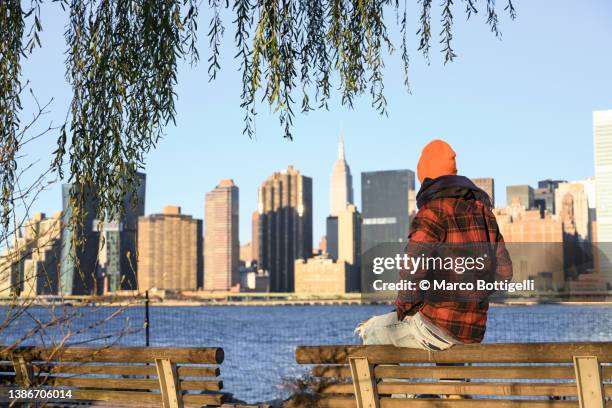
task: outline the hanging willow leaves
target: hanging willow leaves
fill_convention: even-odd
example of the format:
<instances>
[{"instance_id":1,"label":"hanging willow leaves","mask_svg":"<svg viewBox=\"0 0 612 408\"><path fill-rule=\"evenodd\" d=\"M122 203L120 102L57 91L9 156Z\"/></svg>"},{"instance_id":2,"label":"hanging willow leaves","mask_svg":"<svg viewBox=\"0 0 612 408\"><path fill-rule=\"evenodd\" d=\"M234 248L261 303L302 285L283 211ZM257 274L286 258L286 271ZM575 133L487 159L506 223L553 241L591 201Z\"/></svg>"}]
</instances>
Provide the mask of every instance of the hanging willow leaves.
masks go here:
<instances>
[{"instance_id":1,"label":"hanging willow leaves","mask_svg":"<svg viewBox=\"0 0 612 408\"><path fill-rule=\"evenodd\" d=\"M3 227L7 229L9 220L8 216L13 206L12 199L17 165L16 161L17 147L17 139L16 135L19 124L19 113L21 106L19 95L21 86L19 74L20 70L21 38L24 28L20 0L12 0L0 3L0 26L5 27L0 34L2 38L0 44L0 87L1 91L0 106L0 134L1 138L0 155L0 176L2 180L2 193L0 199L3 223Z\"/></svg>"},{"instance_id":2,"label":"hanging willow leaves","mask_svg":"<svg viewBox=\"0 0 612 408\"><path fill-rule=\"evenodd\" d=\"M41 44L39 34L41 30L39 1L33 1L28 9L22 9L21 0L2 0L0 4L0 179L1 183L0 202L0 223L3 229L7 231L11 213L14 209L14 193L17 171L17 162L19 146L20 113L22 108L20 97L22 91L21 72L21 57L26 56ZM26 34L27 18L31 20L29 32Z\"/></svg>"},{"instance_id":3,"label":"hanging willow leaves","mask_svg":"<svg viewBox=\"0 0 612 408\"><path fill-rule=\"evenodd\" d=\"M83 223L85 215L82 211L89 194L95 194L99 204L97 218L101 220L114 220L121 216L123 198L132 192L136 181L136 171L144 165L144 155L158 142L164 126L175 120L175 91L178 61L189 54L194 61L199 56L189 39L195 34L196 24L193 20L197 14L194 2L184 2L186 11L174 0L110 1L73 0L70 4L70 21L65 35L69 48L67 62L67 79L73 90L69 122L62 131L54 165L61 173L66 142L69 137L69 179L72 183L71 202L74 223Z\"/></svg>"},{"instance_id":4,"label":"hanging willow leaves","mask_svg":"<svg viewBox=\"0 0 612 408\"><path fill-rule=\"evenodd\" d=\"M352 107L356 97L369 93L372 105L380 114L387 114L387 103L384 93L384 56L394 50L386 25L385 12L388 8L394 8L399 25L401 58L404 72L404 84L410 93L410 85L408 80L409 58L407 42L407 20L406 1L402 4L388 0L325 0L316 2L305 0L259 0L253 5L256 27L253 34L251 55L241 54L241 69L243 73L242 106L246 109L244 133L253 136L252 118L257 100L256 95L261 91L264 99L278 115L286 137L291 138L291 125L294 115L294 89L299 81L302 95L300 109L304 112L312 110L313 106L328 108L332 78L338 77L341 104ZM441 50L445 63L453 61L456 55L452 47L454 16L454 0L443 0L441 4L440 20L441 26L440 36ZM418 48L429 63L432 38L432 0L417 0L418 10ZM494 0L486 0L486 21L495 35L499 36L499 19ZM478 12L475 0L464 0L467 19ZM516 10L509 0L505 9L513 20L516 16ZM243 2L237 1L234 9L243 10ZM237 21L244 19L238 16Z\"/></svg>"},{"instance_id":5,"label":"hanging willow leaves","mask_svg":"<svg viewBox=\"0 0 612 408\"><path fill-rule=\"evenodd\" d=\"M285 137L291 138L296 109L306 112L318 108L328 108L335 88L342 105L352 107L358 97L369 95L373 108L382 114L388 113L384 79L385 57L395 50L388 25L393 20L398 26L400 56L404 72L404 83L409 91L408 71L409 67L408 31L415 30L418 49L429 62L434 24L440 23L439 39L443 62L451 62L456 56L452 44L456 7L468 18L478 13L477 0L442 0L434 12L432 0L414 0L415 14L407 12L407 0L253 0L46 0L52 3L59 2L67 12L68 20L65 35L67 44L66 77L73 90L68 119L59 136L52 167L61 175L65 169L73 186L71 197L73 225L83 223L86 194L94 194L99 204L96 216L101 220L114 220L121 217L123 197L134 191L137 171L143 167L146 153L156 145L166 125L175 122L177 70L182 61L193 64L199 61L197 38L199 16L206 18L207 79L215 79L222 68L221 58L226 26L231 23L234 27L233 55L242 77L240 103L244 111L244 133L252 137L255 133L256 108L262 100L278 117ZM43 0L34 0L30 9L23 11L20 0L5 0L0 3L1 73L0 127L3 221L10 210L10 199L16 166L14 140L15 129L19 124L20 55L39 44L41 29L39 5ZM484 18L494 34L499 36L500 20L494 0L483 0ZM511 0L505 0L504 12L514 19L516 12ZM24 20L34 15L27 35ZM415 29L410 28L409 19L415 21ZM440 13L434 22L433 12ZM386 17L394 12L396 19Z\"/></svg>"}]
</instances>

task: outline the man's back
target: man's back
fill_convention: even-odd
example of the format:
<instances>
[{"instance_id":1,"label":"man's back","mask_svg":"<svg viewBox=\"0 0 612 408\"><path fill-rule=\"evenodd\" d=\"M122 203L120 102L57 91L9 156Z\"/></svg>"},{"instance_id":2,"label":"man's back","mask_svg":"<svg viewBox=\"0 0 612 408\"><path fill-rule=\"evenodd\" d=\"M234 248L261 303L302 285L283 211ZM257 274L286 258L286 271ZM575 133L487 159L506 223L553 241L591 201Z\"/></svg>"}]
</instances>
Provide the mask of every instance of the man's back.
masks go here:
<instances>
[{"instance_id":1,"label":"man's back","mask_svg":"<svg viewBox=\"0 0 612 408\"><path fill-rule=\"evenodd\" d=\"M486 203L474 194L469 180L460 176L449 176L448 180L454 187L437 189L435 194L421 206L411 225L407 253L409 257L435 256L443 259L463 257L476 258L482 256L487 259L486 266L476 274L459 273L455 270L419 268L415 271L401 271L401 278L419 283L422 279L430 279L440 282L472 282L479 278L486 280L510 280L512 276L512 265L507 252L494 215ZM469 291L436 290L432 289L427 291L407 291L398 293L396 304L399 319L419 312L433 323L464 343L481 342L485 332L489 292Z\"/></svg>"},{"instance_id":2,"label":"man's back","mask_svg":"<svg viewBox=\"0 0 612 408\"><path fill-rule=\"evenodd\" d=\"M434 140L424 147L417 166L417 173L421 186L416 198L419 210L411 225L405 259L412 259L412 266L404 262L405 269L400 271L401 281L411 281L413 285L406 285L407 290L399 292L396 301L396 312L373 317L362 323L355 329L365 344L393 344L399 347L408 347L432 350L443 350L461 343L476 343L482 341L486 328L488 297L493 292L486 284L484 289L474 288L474 282L506 281L512 279L512 265L493 213L489 196L466 177L458 176L454 150L443 140Z\"/></svg>"}]
</instances>

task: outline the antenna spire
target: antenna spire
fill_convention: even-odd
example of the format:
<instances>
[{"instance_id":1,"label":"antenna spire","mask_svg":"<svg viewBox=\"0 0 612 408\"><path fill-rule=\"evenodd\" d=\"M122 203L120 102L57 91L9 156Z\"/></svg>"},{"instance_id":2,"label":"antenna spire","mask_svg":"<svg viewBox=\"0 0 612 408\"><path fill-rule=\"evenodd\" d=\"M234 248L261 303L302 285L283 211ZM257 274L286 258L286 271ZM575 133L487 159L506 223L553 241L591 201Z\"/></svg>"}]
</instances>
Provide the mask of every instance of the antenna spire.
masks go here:
<instances>
[{"instance_id":1,"label":"antenna spire","mask_svg":"<svg viewBox=\"0 0 612 408\"><path fill-rule=\"evenodd\" d=\"M343 130L341 130L339 140L338 155L338 159L344 161L345 159L345 151Z\"/></svg>"}]
</instances>

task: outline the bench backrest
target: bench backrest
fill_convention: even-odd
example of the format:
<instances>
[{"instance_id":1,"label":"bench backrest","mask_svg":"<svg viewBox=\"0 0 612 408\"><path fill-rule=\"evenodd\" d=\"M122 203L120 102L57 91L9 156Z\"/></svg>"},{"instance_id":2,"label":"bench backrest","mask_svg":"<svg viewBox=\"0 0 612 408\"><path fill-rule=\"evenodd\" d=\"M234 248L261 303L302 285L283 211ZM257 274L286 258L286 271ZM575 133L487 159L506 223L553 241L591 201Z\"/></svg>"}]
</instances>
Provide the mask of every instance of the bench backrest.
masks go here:
<instances>
[{"instance_id":1,"label":"bench backrest","mask_svg":"<svg viewBox=\"0 0 612 408\"><path fill-rule=\"evenodd\" d=\"M296 359L299 364L315 364L310 373L317 379L313 388L318 397L316 407L366 407L371 408L416 407L509 407L513 408L532 407L577 407L604 408L604 399L612 396L612 343L535 343L531 344L488 344L456 346L446 351L436 352L387 346L305 346L297 348ZM441 399L437 396L468 396L474 399ZM416 394L423 398L411 398Z\"/></svg>"},{"instance_id":2,"label":"bench backrest","mask_svg":"<svg viewBox=\"0 0 612 408\"><path fill-rule=\"evenodd\" d=\"M82 347L47 348L41 347L24 347L8 350L0 346L0 384L16 384L20 387L60 387L70 391L70 401L95 401L99 404L118 405L152 406L168 408L184 407L219 406L223 403L222 382L217 378L220 373L219 365L225 359L222 348L105 347L100 348Z\"/></svg>"}]
</instances>

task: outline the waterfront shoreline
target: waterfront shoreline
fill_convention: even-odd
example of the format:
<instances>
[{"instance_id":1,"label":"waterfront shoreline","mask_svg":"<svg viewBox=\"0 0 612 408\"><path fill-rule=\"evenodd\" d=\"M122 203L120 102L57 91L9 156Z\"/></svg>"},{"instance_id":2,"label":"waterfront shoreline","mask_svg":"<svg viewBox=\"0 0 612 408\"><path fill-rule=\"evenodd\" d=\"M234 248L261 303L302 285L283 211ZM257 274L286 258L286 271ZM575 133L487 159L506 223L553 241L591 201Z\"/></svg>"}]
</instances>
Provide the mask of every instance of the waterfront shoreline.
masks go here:
<instances>
[{"instance_id":1,"label":"waterfront shoreline","mask_svg":"<svg viewBox=\"0 0 612 408\"><path fill-rule=\"evenodd\" d=\"M367 300L359 299L283 299L255 300L206 300L184 299L149 299L148 304L152 307L221 307L225 306L238 307L263 307L274 306L278 307L289 306L338 306L381 305L393 305L392 301ZM73 306L118 307L133 307L144 306L147 301L141 297L131 299L118 299L106 300L78 299L50 300L42 299L29 302L24 299L28 306L56 306L60 305ZM612 306L612 301L608 300L582 301L578 300L574 301L568 300L513 299L502 302L491 301L490 305L497 307L527 306L555 304L560 305ZM26 306L20 305L13 300L0 299L0 306Z\"/></svg>"}]
</instances>

